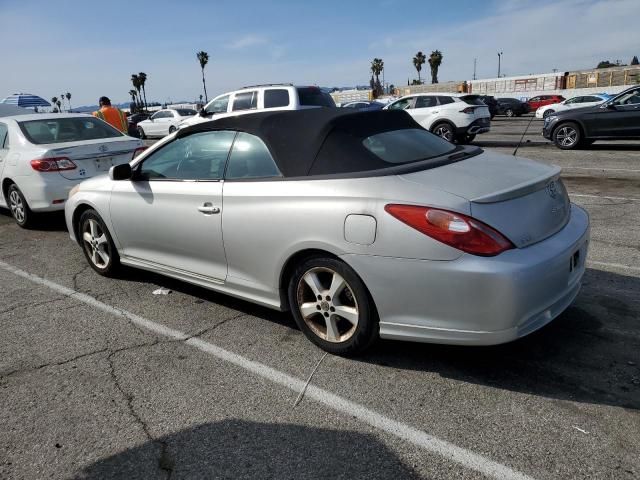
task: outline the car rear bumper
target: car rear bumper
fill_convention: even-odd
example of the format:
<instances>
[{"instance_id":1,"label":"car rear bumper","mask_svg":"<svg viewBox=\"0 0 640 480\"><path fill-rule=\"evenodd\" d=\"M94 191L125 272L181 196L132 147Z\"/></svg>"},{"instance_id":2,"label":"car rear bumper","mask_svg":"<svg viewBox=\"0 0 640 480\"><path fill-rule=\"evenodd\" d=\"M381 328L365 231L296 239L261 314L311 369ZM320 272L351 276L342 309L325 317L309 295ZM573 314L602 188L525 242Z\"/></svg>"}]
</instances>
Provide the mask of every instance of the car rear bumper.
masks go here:
<instances>
[{"instance_id":1,"label":"car rear bumper","mask_svg":"<svg viewBox=\"0 0 640 480\"><path fill-rule=\"evenodd\" d=\"M14 179L25 197L31 210L38 212L48 212L64 210L65 203L68 197L69 192L74 186L82 181L82 179L74 180L69 180L54 172L49 173L31 175L27 177L18 177Z\"/></svg>"},{"instance_id":2,"label":"car rear bumper","mask_svg":"<svg viewBox=\"0 0 640 480\"><path fill-rule=\"evenodd\" d=\"M433 261L359 255L343 255L344 260L356 270L370 290L380 317L380 336L385 338L449 344L487 345L509 342L533 332L550 322L569 306L579 291L585 267L589 236L589 221L587 212L573 205L570 221L561 231L543 241L525 248L507 251L496 257L480 257L466 254L454 261Z\"/></svg>"},{"instance_id":3,"label":"car rear bumper","mask_svg":"<svg viewBox=\"0 0 640 480\"><path fill-rule=\"evenodd\" d=\"M490 131L490 117L478 119L468 125L464 127L458 127L456 130L456 134L460 136L468 134L471 135L485 133Z\"/></svg>"}]
</instances>

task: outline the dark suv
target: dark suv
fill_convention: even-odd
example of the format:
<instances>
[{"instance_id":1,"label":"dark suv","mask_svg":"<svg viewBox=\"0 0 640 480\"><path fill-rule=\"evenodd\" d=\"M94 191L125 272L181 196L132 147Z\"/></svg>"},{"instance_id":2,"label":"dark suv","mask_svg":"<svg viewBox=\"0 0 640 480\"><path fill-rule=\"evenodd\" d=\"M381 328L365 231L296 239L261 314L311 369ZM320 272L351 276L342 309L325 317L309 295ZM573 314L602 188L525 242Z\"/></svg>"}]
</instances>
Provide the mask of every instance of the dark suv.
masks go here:
<instances>
[{"instance_id":1,"label":"dark suv","mask_svg":"<svg viewBox=\"0 0 640 480\"><path fill-rule=\"evenodd\" d=\"M505 115L509 117L518 116L529 113L530 109L529 104L521 101L515 98L497 98L497 115Z\"/></svg>"},{"instance_id":2,"label":"dark suv","mask_svg":"<svg viewBox=\"0 0 640 480\"><path fill-rule=\"evenodd\" d=\"M558 148L566 150L588 145L599 139L640 139L640 85L629 88L605 102L591 107L577 108L554 113L544 119L543 136L548 139L553 141Z\"/></svg>"},{"instance_id":3,"label":"dark suv","mask_svg":"<svg viewBox=\"0 0 640 480\"><path fill-rule=\"evenodd\" d=\"M494 116L498 113L498 103L495 97L494 96L486 95L477 95L478 99L488 106L490 114L490 116L493 120Z\"/></svg>"}]
</instances>

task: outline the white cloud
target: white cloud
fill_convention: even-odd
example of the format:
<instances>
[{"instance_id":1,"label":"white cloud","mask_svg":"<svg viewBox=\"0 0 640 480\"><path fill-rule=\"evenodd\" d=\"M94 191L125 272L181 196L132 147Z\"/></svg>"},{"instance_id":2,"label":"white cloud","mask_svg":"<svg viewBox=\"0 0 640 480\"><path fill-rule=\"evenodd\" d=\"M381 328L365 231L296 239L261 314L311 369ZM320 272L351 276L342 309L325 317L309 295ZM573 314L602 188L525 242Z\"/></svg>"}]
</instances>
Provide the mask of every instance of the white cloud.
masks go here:
<instances>
[{"instance_id":1,"label":"white cloud","mask_svg":"<svg viewBox=\"0 0 640 480\"><path fill-rule=\"evenodd\" d=\"M258 36L250 34L239 38L228 44L227 48L234 50L238 50L256 46L268 44L270 42L264 37Z\"/></svg>"}]
</instances>

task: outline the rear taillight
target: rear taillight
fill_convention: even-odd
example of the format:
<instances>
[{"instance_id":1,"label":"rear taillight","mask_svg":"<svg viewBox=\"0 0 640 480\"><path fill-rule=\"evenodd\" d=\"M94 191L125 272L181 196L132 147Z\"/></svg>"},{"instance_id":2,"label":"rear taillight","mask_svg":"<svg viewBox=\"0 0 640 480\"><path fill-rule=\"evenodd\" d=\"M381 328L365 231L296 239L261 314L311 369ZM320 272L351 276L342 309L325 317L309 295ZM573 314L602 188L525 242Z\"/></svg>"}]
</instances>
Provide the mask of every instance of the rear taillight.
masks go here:
<instances>
[{"instance_id":1,"label":"rear taillight","mask_svg":"<svg viewBox=\"0 0 640 480\"><path fill-rule=\"evenodd\" d=\"M33 169L37 171L44 172L51 172L68 170L72 170L77 168L76 164L67 157L50 157L52 158L37 159L31 160L30 164Z\"/></svg>"},{"instance_id":2,"label":"rear taillight","mask_svg":"<svg viewBox=\"0 0 640 480\"><path fill-rule=\"evenodd\" d=\"M411 205L389 204L385 206L385 211L404 223L432 238L462 251L476 255L485 256L495 256L507 250L514 248L513 244L499 232L485 224L471 217L459 213L433 208Z\"/></svg>"},{"instance_id":3,"label":"rear taillight","mask_svg":"<svg viewBox=\"0 0 640 480\"><path fill-rule=\"evenodd\" d=\"M132 159L137 157L137 156L148 148L147 146L141 146L143 147L139 147L134 150L133 153Z\"/></svg>"},{"instance_id":4,"label":"rear taillight","mask_svg":"<svg viewBox=\"0 0 640 480\"><path fill-rule=\"evenodd\" d=\"M475 107L467 107L460 111L460 113L473 114L475 111Z\"/></svg>"}]
</instances>

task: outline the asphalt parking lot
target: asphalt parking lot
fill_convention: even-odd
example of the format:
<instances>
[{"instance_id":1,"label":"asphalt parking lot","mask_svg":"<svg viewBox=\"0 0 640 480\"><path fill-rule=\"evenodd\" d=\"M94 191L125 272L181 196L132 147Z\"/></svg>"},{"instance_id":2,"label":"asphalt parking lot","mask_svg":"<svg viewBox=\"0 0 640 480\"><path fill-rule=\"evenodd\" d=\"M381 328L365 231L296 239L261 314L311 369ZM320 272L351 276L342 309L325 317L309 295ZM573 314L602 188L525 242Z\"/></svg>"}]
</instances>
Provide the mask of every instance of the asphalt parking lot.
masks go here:
<instances>
[{"instance_id":1,"label":"asphalt parking lot","mask_svg":"<svg viewBox=\"0 0 640 480\"><path fill-rule=\"evenodd\" d=\"M352 478L375 479L405 478L640 479L640 142L601 142L586 150L560 151L540 136L541 122L533 119L518 155L560 165L572 200L590 212L592 237L583 288L575 303L549 326L519 341L498 347L469 348L383 341L362 358L346 359L325 354L306 340L287 315L146 272L126 269L119 279L104 279L93 272L68 236L61 215L50 218L37 230L25 231L15 225L6 210L0 212L0 478L23 479L52 478ZM530 118L495 118L490 133L478 136L476 145L511 154ZM169 295L153 295L159 286L172 290Z\"/></svg>"}]
</instances>

